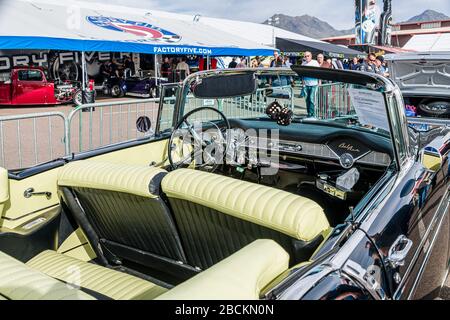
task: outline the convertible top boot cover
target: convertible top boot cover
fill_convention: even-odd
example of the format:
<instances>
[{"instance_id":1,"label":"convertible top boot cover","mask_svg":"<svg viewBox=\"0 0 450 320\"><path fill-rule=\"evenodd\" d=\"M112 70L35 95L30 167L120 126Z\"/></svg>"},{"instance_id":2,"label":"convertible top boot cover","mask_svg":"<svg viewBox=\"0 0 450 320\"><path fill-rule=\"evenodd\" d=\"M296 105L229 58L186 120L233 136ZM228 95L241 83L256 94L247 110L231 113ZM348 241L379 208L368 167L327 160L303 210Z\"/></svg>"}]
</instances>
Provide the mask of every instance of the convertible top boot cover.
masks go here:
<instances>
[{"instance_id":1,"label":"convertible top boot cover","mask_svg":"<svg viewBox=\"0 0 450 320\"><path fill-rule=\"evenodd\" d=\"M0 300L4 299L13 300L95 300L95 298L80 290L73 288L62 282L52 278L38 271L33 269L21 262L0 251Z\"/></svg>"},{"instance_id":2,"label":"convertible top boot cover","mask_svg":"<svg viewBox=\"0 0 450 320\"><path fill-rule=\"evenodd\" d=\"M127 274L90 263L85 262L53 251L45 251L27 262L27 265L33 269L38 270L53 278L59 279L64 282L71 283L82 288L98 293L106 297L116 300L129 300L136 299L151 300L167 291L168 290L148 281Z\"/></svg>"},{"instance_id":3,"label":"convertible top boot cover","mask_svg":"<svg viewBox=\"0 0 450 320\"><path fill-rule=\"evenodd\" d=\"M157 300L258 300L262 291L266 287L281 274L288 269L289 257L286 251L275 242L271 240L257 240L226 259L157 298Z\"/></svg>"}]
</instances>

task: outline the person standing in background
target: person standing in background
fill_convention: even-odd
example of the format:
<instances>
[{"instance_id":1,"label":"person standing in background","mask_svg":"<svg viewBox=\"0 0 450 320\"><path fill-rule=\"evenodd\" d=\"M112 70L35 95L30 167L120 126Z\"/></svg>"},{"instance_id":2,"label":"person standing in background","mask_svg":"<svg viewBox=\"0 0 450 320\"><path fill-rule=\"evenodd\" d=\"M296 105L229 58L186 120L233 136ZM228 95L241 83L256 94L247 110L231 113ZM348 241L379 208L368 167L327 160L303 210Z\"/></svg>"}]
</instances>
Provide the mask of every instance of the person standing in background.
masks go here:
<instances>
[{"instance_id":1,"label":"person standing in background","mask_svg":"<svg viewBox=\"0 0 450 320\"><path fill-rule=\"evenodd\" d=\"M237 66L236 68L247 68L247 62L246 58L242 57L240 62Z\"/></svg>"},{"instance_id":2,"label":"person standing in background","mask_svg":"<svg viewBox=\"0 0 450 320\"><path fill-rule=\"evenodd\" d=\"M119 78L120 77L118 65L116 59L112 58L114 59L111 59L110 68L110 75L111 77L115 77Z\"/></svg>"},{"instance_id":3,"label":"person standing in background","mask_svg":"<svg viewBox=\"0 0 450 320\"><path fill-rule=\"evenodd\" d=\"M375 63L378 69L378 73L383 76L388 77L389 75L388 71L385 65L385 61L383 56L378 56L376 59Z\"/></svg>"},{"instance_id":4,"label":"person standing in background","mask_svg":"<svg viewBox=\"0 0 450 320\"><path fill-rule=\"evenodd\" d=\"M125 68L124 74L127 75L131 76L135 75L136 71L135 70L135 65L130 56L125 56L123 64L124 70Z\"/></svg>"},{"instance_id":5,"label":"person standing in background","mask_svg":"<svg viewBox=\"0 0 450 320\"><path fill-rule=\"evenodd\" d=\"M228 68L231 69L236 68L237 66L236 57L233 57L231 62L229 63Z\"/></svg>"},{"instance_id":6,"label":"person standing in background","mask_svg":"<svg viewBox=\"0 0 450 320\"><path fill-rule=\"evenodd\" d=\"M303 83L305 95L307 111L307 118L314 118L315 116L316 99L317 91L319 84L319 80L314 78L303 77ZM302 65L310 67L320 67L319 63L315 60L314 60L311 52L307 51L304 55L305 60Z\"/></svg>"},{"instance_id":7,"label":"person standing in background","mask_svg":"<svg viewBox=\"0 0 450 320\"><path fill-rule=\"evenodd\" d=\"M186 62L186 57L185 59L184 56L178 64L177 63L176 70L180 72L181 81L182 79L183 81L185 77L189 76L190 72L190 68L188 64ZM184 76L183 74L184 72Z\"/></svg>"},{"instance_id":8,"label":"person standing in background","mask_svg":"<svg viewBox=\"0 0 450 320\"><path fill-rule=\"evenodd\" d=\"M371 52L368 56L367 60L364 63L360 64L360 66L358 70L361 71L371 73L377 73L379 72L378 68L376 64L376 55L372 53Z\"/></svg>"},{"instance_id":9,"label":"person standing in background","mask_svg":"<svg viewBox=\"0 0 450 320\"><path fill-rule=\"evenodd\" d=\"M274 59L271 61L270 68L272 68L276 67L276 64L279 57L279 55L278 51L274 51Z\"/></svg>"},{"instance_id":10,"label":"person standing in background","mask_svg":"<svg viewBox=\"0 0 450 320\"><path fill-rule=\"evenodd\" d=\"M325 58L323 54L318 54L317 57L317 61L321 68L325 68L329 69L333 67L332 66L329 62L325 60Z\"/></svg>"},{"instance_id":11,"label":"person standing in background","mask_svg":"<svg viewBox=\"0 0 450 320\"><path fill-rule=\"evenodd\" d=\"M166 78L170 78L169 77L171 73L172 69L169 58L167 57L165 57L163 62L161 66L161 73L162 77Z\"/></svg>"},{"instance_id":12,"label":"person standing in background","mask_svg":"<svg viewBox=\"0 0 450 320\"><path fill-rule=\"evenodd\" d=\"M283 66L289 68L292 66L292 65L288 56L284 56L284 61Z\"/></svg>"},{"instance_id":13,"label":"person standing in background","mask_svg":"<svg viewBox=\"0 0 450 320\"><path fill-rule=\"evenodd\" d=\"M355 57L351 60L353 61L350 63L349 69L355 71L359 69L360 68L360 64L358 59L359 58Z\"/></svg>"}]
</instances>

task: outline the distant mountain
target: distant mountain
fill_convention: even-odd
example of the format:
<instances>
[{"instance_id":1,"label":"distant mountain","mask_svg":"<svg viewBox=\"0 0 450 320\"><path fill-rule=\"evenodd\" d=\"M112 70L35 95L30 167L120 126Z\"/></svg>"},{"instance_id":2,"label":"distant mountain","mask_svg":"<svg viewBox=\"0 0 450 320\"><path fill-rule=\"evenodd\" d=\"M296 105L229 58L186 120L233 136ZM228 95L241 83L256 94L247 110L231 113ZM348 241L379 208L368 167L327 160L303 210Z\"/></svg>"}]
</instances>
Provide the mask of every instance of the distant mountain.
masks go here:
<instances>
[{"instance_id":1,"label":"distant mountain","mask_svg":"<svg viewBox=\"0 0 450 320\"><path fill-rule=\"evenodd\" d=\"M450 19L450 17L442 13L432 10L427 10L422 13L422 14L415 16L408 20L406 21L409 22L413 22L430 21L443 20Z\"/></svg>"},{"instance_id":2,"label":"distant mountain","mask_svg":"<svg viewBox=\"0 0 450 320\"><path fill-rule=\"evenodd\" d=\"M344 35L353 33L353 29L347 30L337 30L328 23L317 18L312 16L307 15L297 16L290 16L282 14L276 14L270 18L273 20L278 18L280 22L275 25L282 29L283 29L310 37L318 39L326 37ZM269 19L265 21L264 20L263 24L269 24Z\"/></svg>"},{"instance_id":3,"label":"distant mountain","mask_svg":"<svg viewBox=\"0 0 450 320\"><path fill-rule=\"evenodd\" d=\"M277 27L313 38L319 39L329 37L353 34L355 29L341 30L336 29L328 23L310 15L292 16L281 14L276 14L271 17L272 20L278 19ZM406 22L432 21L450 19L447 15L431 10L426 10L421 14L411 18ZM269 24L269 19L262 23L265 24Z\"/></svg>"}]
</instances>

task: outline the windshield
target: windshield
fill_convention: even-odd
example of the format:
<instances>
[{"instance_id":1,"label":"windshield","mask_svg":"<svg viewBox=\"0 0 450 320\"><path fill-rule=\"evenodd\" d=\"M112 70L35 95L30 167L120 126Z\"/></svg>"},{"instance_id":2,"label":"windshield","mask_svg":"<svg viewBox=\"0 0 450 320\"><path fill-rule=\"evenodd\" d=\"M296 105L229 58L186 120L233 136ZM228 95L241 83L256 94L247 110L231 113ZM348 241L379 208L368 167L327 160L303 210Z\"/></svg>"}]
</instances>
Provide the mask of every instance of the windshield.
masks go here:
<instances>
[{"instance_id":1,"label":"windshield","mask_svg":"<svg viewBox=\"0 0 450 320\"><path fill-rule=\"evenodd\" d=\"M192 78L184 84L183 102L180 106L180 118L189 112L202 107L211 107L220 111L229 119L267 119L270 115L270 108L276 106L289 109L291 113L291 120L286 123L278 123L282 126L292 123L316 123L374 132L381 135L389 136L389 128L384 96L373 84L359 85L335 81L321 80L299 76L289 69L279 70L264 70L253 71L257 88L253 92L230 97L221 97L222 88L230 85L229 81L221 86L216 78L215 85L208 93L215 98L204 98L196 96L194 91L198 83L206 82L204 78L207 74L202 74ZM217 113L206 110L195 114L195 120L202 121L208 121L219 120ZM226 73L220 77L227 77ZM227 94L231 91L228 87ZM272 120L277 121L276 117Z\"/></svg>"}]
</instances>

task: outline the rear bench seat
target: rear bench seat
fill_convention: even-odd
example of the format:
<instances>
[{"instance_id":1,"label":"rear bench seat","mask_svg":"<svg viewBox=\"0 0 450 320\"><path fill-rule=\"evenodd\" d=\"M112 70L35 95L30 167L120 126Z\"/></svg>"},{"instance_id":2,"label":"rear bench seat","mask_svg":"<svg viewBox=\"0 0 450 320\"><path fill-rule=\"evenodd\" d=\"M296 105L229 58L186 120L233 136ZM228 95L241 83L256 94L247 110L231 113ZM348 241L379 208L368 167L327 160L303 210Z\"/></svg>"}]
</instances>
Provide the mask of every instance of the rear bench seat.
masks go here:
<instances>
[{"instance_id":1,"label":"rear bench seat","mask_svg":"<svg viewBox=\"0 0 450 320\"><path fill-rule=\"evenodd\" d=\"M272 239L282 246L291 256L291 264L307 261L331 229L323 210L319 205L310 199L280 190L257 184L247 182L224 176L190 169L179 169L167 174L162 181L162 190L169 200L180 235L184 250L189 264L204 270L219 262L250 243L258 239Z\"/></svg>"},{"instance_id":2,"label":"rear bench seat","mask_svg":"<svg viewBox=\"0 0 450 320\"><path fill-rule=\"evenodd\" d=\"M0 252L0 299L21 300L81 300L104 299L132 299L147 300L157 298L163 300L188 300L211 299L238 300L250 300L259 299L263 289L284 272L288 269L289 256L281 247L271 240L258 240L218 264L169 291L150 282L116 271L59 254L52 251L45 251L25 264L5 254Z\"/></svg>"}]
</instances>

